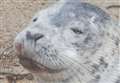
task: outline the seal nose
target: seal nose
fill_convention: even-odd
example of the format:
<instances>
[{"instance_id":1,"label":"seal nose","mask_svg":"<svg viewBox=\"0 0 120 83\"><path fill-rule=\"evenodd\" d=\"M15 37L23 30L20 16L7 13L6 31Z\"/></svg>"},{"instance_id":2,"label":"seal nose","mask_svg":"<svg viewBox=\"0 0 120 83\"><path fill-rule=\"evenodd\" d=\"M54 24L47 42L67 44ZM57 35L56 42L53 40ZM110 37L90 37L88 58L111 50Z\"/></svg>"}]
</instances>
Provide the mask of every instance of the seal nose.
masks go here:
<instances>
[{"instance_id":1,"label":"seal nose","mask_svg":"<svg viewBox=\"0 0 120 83\"><path fill-rule=\"evenodd\" d=\"M44 37L44 35L40 33L37 33L33 34L29 31L26 32L26 37L27 39L36 41Z\"/></svg>"}]
</instances>

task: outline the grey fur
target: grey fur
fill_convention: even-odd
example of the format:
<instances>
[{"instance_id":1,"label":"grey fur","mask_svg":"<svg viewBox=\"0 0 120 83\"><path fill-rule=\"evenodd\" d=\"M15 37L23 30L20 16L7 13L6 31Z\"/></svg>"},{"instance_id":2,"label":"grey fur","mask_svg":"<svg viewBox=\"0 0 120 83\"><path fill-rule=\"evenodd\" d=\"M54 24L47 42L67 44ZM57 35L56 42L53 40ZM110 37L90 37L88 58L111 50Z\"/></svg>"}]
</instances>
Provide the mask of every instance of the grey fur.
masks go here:
<instances>
[{"instance_id":1,"label":"grey fur","mask_svg":"<svg viewBox=\"0 0 120 83\"><path fill-rule=\"evenodd\" d=\"M60 2L49 8L41 11L33 17L33 21L28 27L18 34L18 35L15 40L15 45L18 56L22 65L31 72L33 73L38 80L37 83L119 83L118 79L116 78L119 76L120 68L119 58L120 44L120 29L117 23L113 21L109 15L101 9L88 3L81 2L77 0L78 1L70 0L61 0Z\"/></svg>"}]
</instances>

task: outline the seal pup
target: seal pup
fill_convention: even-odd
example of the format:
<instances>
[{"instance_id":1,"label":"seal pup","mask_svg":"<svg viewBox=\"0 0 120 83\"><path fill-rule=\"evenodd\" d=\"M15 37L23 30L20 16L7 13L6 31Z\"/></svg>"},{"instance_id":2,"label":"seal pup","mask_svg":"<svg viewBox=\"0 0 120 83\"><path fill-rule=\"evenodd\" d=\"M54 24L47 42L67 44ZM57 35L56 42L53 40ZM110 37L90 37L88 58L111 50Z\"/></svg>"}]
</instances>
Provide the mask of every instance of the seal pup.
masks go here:
<instances>
[{"instance_id":1,"label":"seal pup","mask_svg":"<svg viewBox=\"0 0 120 83\"><path fill-rule=\"evenodd\" d=\"M15 39L14 43L17 56L19 57L20 63L34 75L37 81L37 83L120 83L120 64L119 60L120 56L120 28L117 22L113 21L111 17L103 10L100 8L85 2L82 2L78 0L62 0L52 6L46 9L42 10L36 14L33 18L31 23L24 30L19 33Z\"/></svg>"}]
</instances>

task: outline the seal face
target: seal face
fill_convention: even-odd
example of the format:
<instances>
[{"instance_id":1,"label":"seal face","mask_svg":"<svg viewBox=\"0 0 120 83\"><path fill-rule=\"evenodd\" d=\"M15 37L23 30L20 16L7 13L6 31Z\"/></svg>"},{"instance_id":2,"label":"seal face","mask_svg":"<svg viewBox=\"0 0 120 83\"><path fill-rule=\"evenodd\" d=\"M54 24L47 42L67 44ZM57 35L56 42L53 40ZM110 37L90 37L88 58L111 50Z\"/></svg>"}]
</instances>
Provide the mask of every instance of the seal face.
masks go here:
<instances>
[{"instance_id":1,"label":"seal face","mask_svg":"<svg viewBox=\"0 0 120 83\"><path fill-rule=\"evenodd\" d=\"M118 76L116 72L115 75L113 71L119 72L119 61L118 57L119 53L118 54L119 48L119 32L117 31L120 31L115 24L111 20L110 16L105 12L101 9L88 3L81 2L78 0L74 1L64 0L55 5L47 9L40 11L33 19L33 21L28 27L18 34L15 40L15 49L22 65L29 70L34 74L39 76L39 82L52 83L106 83L115 83L114 79L112 77L118 78ZM113 79L107 79L107 77L111 78ZM110 31L112 30L113 32Z\"/></svg>"}]
</instances>

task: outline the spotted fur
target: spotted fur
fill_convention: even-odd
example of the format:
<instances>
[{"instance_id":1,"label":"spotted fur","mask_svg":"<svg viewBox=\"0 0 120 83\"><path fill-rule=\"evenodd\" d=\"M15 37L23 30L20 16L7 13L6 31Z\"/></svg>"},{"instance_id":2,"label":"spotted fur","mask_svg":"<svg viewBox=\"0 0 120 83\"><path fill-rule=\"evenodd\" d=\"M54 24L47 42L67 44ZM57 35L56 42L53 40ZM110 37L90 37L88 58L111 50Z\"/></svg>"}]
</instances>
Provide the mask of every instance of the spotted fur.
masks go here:
<instances>
[{"instance_id":1,"label":"spotted fur","mask_svg":"<svg viewBox=\"0 0 120 83\"><path fill-rule=\"evenodd\" d=\"M34 74L36 78L39 81L36 83L120 83L120 59L119 61L120 55L120 30L119 26L117 22L113 21L109 15L104 11L102 9L88 3L82 2L78 0L62 0L53 6L48 8L41 11L33 17L33 21L31 23L28 27L18 34L15 40L15 48L21 64L27 69Z\"/></svg>"}]
</instances>

